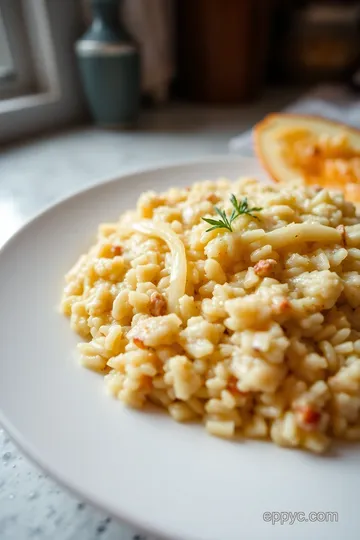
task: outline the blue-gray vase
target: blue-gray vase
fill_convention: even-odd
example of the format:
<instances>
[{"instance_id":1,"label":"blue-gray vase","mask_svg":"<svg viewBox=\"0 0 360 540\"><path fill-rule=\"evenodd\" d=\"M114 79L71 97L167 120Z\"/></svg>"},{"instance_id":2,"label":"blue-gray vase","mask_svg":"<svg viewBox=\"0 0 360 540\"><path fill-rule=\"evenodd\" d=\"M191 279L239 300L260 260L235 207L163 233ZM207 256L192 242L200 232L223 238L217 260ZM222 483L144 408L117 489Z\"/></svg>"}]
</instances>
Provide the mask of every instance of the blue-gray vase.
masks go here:
<instances>
[{"instance_id":1,"label":"blue-gray vase","mask_svg":"<svg viewBox=\"0 0 360 540\"><path fill-rule=\"evenodd\" d=\"M93 117L96 123L105 127L115 128L130 127L135 124L138 116L140 96L140 57L137 45L124 27L119 18L119 0L91 0L93 19L92 25L85 34L76 44L76 51L85 94Z\"/></svg>"}]
</instances>

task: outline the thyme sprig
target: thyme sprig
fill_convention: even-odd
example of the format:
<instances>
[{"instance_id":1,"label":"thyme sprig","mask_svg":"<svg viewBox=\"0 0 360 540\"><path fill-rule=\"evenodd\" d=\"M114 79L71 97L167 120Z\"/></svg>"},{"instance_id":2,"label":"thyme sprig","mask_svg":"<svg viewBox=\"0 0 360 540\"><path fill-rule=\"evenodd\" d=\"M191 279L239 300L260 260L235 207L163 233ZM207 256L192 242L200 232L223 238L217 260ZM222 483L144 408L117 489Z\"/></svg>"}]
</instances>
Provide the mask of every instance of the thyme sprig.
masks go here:
<instances>
[{"instance_id":1,"label":"thyme sprig","mask_svg":"<svg viewBox=\"0 0 360 540\"><path fill-rule=\"evenodd\" d=\"M229 217L228 217L225 211L226 210L222 210L216 206L214 208L220 219L205 218L203 217L202 219L211 226L206 232L208 232L217 229L226 229L233 233L232 224L240 215L248 215L254 218L259 220L259 217L253 214L253 212L259 212L263 209L260 207L255 207L249 208L247 197L245 197L241 200L237 200L236 196L233 194L231 194L230 201L233 207L233 209Z\"/></svg>"}]
</instances>

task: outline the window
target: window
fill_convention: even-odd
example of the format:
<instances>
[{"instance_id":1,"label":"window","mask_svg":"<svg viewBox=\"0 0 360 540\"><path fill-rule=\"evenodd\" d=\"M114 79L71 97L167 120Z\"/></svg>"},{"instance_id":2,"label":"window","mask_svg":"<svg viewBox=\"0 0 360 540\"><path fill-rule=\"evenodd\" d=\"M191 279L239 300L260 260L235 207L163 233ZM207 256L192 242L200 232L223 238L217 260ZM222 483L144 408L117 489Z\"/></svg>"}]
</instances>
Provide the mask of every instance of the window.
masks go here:
<instances>
[{"instance_id":1,"label":"window","mask_svg":"<svg viewBox=\"0 0 360 540\"><path fill-rule=\"evenodd\" d=\"M13 0L11 2L4 0L0 6L0 97L4 99L35 91L35 80L31 57L28 35L24 19L21 1Z\"/></svg>"},{"instance_id":2,"label":"window","mask_svg":"<svg viewBox=\"0 0 360 540\"><path fill-rule=\"evenodd\" d=\"M0 143L66 123L82 116L84 112L74 52L74 43L82 32L82 19L81 4L79 0L0 0Z\"/></svg>"}]
</instances>

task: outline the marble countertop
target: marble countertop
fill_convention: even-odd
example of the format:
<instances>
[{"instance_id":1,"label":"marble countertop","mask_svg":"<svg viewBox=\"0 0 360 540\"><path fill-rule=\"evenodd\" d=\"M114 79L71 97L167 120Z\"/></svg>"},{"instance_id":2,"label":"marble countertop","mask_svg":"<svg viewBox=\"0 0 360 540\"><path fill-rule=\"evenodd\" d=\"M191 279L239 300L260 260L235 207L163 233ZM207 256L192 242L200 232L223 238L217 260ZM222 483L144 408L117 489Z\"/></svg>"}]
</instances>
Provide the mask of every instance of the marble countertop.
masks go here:
<instances>
[{"instance_id":1,"label":"marble countertop","mask_svg":"<svg viewBox=\"0 0 360 540\"><path fill-rule=\"evenodd\" d=\"M297 90L284 92L273 90L259 102L239 108L211 108L186 105L173 105L143 113L138 131L120 132L104 131L90 127L82 127L43 137L3 149L0 154L0 245L25 222L47 206L79 189L137 168L146 167L210 155L227 153L229 139L248 129L268 112L281 109L297 96ZM105 515L80 501L59 486L28 461L10 440L5 432L0 429L0 540L96 540L146 540L144 536L128 527L113 521Z\"/></svg>"}]
</instances>

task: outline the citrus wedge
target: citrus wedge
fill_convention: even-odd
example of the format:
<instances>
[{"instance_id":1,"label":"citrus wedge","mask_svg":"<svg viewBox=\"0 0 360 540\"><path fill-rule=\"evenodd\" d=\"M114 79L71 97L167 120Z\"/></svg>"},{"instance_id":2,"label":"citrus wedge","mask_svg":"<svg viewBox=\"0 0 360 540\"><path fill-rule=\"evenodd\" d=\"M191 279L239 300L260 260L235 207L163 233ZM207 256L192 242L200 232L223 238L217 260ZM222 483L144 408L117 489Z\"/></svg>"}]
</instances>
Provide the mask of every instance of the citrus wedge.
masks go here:
<instances>
[{"instance_id":1,"label":"citrus wedge","mask_svg":"<svg viewBox=\"0 0 360 540\"><path fill-rule=\"evenodd\" d=\"M319 117L281 113L269 115L254 128L255 148L258 157L269 174L276 181L286 181L300 176L308 183L343 191L347 199L357 203L360 203L360 131L345 125Z\"/></svg>"}]
</instances>

